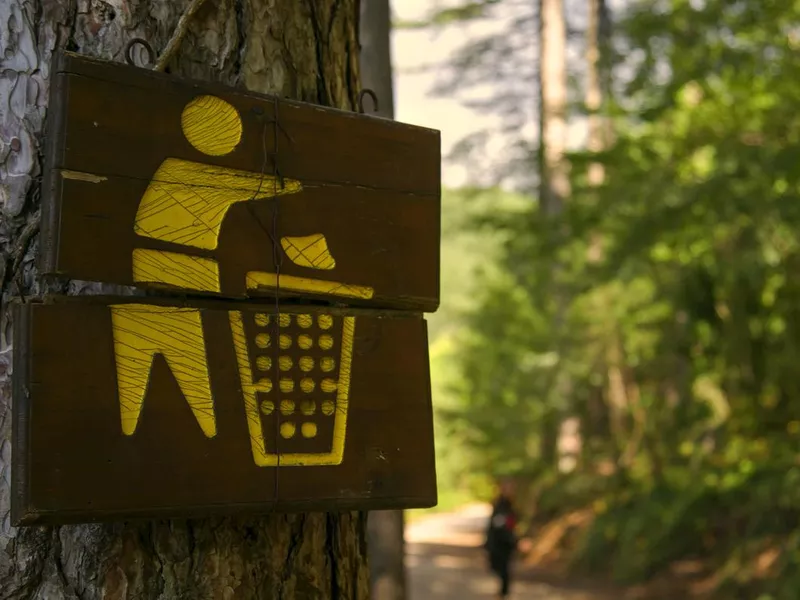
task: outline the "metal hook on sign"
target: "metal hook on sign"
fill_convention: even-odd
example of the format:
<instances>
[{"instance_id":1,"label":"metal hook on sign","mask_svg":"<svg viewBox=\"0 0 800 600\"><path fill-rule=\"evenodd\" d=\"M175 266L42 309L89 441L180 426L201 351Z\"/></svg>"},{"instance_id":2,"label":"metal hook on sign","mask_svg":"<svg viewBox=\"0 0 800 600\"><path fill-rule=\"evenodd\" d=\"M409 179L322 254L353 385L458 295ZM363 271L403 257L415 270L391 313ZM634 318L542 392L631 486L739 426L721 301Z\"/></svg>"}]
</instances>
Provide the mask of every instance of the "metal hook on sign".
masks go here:
<instances>
[{"instance_id":1,"label":"metal hook on sign","mask_svg":"<svg viewBox=\"0 0 800 600\"><path fill-rule=\"evenodd\" d=\"M358 105L359 113L363 114L365 113L364 106L364 96L370 96L373 102L374 108L374 112L379 112L379 105L377 96L373 90L369 89L364 89L359 93L358 100Z\"/></svg>"},{"instance_id":2,"label":"metal hook on sign","mask_svg":"<svg viewBox=\"0 0 800 600\"><path fill-rule=\"evenodd\" d=\"M125 57L126 61L129 65L136 66L132 53L134 46L138 45L143 47L148 56L148 64L151 66L155 65L156 59L155 53L151 45L145 40L141 38L133 38L126 44L125 51Z\"/></svg>"}]
</instances>

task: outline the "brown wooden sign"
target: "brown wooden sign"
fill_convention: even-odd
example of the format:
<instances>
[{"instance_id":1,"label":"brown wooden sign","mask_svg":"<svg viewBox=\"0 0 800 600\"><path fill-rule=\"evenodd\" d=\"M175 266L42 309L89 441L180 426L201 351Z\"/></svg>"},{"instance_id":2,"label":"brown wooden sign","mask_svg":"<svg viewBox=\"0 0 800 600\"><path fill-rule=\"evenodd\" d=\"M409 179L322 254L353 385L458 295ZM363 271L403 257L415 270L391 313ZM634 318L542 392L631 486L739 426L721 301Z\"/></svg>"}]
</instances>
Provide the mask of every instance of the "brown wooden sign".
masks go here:
<instances>
[{"instance_id":1,"label":"brown wooden sign","mask_svg":"<svg viewBox=\"0 0 800 600\"><path fill-rule=\"evenodd\" d=\"M439 132L380 119L216 86L179 80L163 74L65 54L55 61L48 121L41 242L43 273L156 290L164 297L60 298L15 307L12 516L17 525L151 516L179 516L271 510L415 508L435 505L436 491L426 326L420 311L435 311L439 302Z\"/></svg>"},{"instance_id":2,"label":"brown wooden sign","mask_svg":"<svg viewBox=\"0 0 800 600\"><path fill-rule=\"evenodd\" d=\"M228 297L298 296L341 304L432 311L439 305L440 161L439 132L386 120L207 84L188 82L161 73L64 54L56 63L52 78L43 205L42 272L73 278Z\"/></svg>"},{"instance_id":3,"label":"brown wooden sign","mask_svg":"<svg viewBox=\"0 0 800 600\"><path fill-rule=\"evenodd\" d=\"M12 517L15 524L48 523L159 515L183 516L255 510L427 507L436 503L431 404L425 320L414 314L300 306L280 307L213 301L180 304L167 300L84 297L16 306Z\"/></svg>"}]
</instances>

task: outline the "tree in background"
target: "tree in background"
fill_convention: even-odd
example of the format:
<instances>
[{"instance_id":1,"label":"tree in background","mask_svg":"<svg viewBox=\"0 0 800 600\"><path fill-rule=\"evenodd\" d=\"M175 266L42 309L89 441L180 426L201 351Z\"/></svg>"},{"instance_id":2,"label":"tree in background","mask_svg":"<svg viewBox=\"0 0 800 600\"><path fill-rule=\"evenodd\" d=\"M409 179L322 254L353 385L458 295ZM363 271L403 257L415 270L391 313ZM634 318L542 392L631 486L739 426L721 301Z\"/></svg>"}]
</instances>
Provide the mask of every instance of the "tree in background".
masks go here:
<instances>
[{"instance_id":1,"label":"tree in background","mask_svg":"<svg viewBox=\"0 0 800 600\"><path fill-rule=\"evenodd\" d=\"M540 90L541 98L539 116L540 122L539 145L539 203L543 214L548 216L561 214L570 192L568 165L565 159L567 136L567 67L566 52L567 34L563 0L539 0L540 30L539 36Z\"/></svg>"},{"instance_id":2,"label":"tree in background","mask_svg":"<svg viewBox=\"0 0 800 600\"><path fill-rule=\"evenodd\" d=\"M372 89L380 102L376 114L382 117L394 119L394 97L391 46L392 19L391 10L391 4L389 0L365 0L361 2L359 32L361 48L360 54L361 68L361 79L364 88Z\"/></svg>"},{"instance_id":3,"label":"tree in background","mask_svg":"<svg viewBox=\"0 0 800 600\"><path fill-rule=\"evenodd\" d=\"M377 116L394 119L393 76L391 54L391 9L389 0L363 0L360 11L361 79L363 88L373 90L378 98ZM405 600L406 594L404 528L404 513L400 510L390 511L372 511L368 517L368 548L372 596L373 600Z\"/></svg>"},{"instance_id":4,"label":"tree in background","mask_svg":"<svg viewBox=\"0 0 800 600\"><path fill-rule=\"evenodd\" d=\"M127 598L246 599L281 598L367 598L369 593L365 551L365 518L357 513L276 515L192 520L169 520L55 527L11 528L9 519L11 411L10 378L11 335L8 302L14 295L37 296L57 288L39 281L35 267L43 125L47 115L48 79L53 52L64 49L121 62L126 41L134 37L144 38L157 50L164 48L189 1L160 0L81 3L82 9L65 0L38 2L8 0L0 3L1 44L4 75L0 81L0 149L0 197L3 211L0 234L3 311L0 362L0 598L122 599ZM301 2L293 0L208 1L192 18L187 36L169 67L173 75L215 81L353 111L359 90L357 52L357 4L356 0ZM61 293L104 293L108 287L73 282L58 288Z\"/></svg>"},{"instance_id":5,"label":"tree in background","mask_svg":"<svg viewBox=\"0 0 800 600\"><path fill-rule=\"evenodd\" d=\"M436 70L437 81L430 94L453 98L485 115L495 116L498 121L497 127L472 132L457 144L449 159L469 166L473 185L490 186L502 183L531 192L537 184L537 170L532 168L536 155L534 123L538 99L538 61L531 59L536 55L538 40L538 3L527 0L476 0L432 10L427 18L418 22L401 22L398 28L427 28L433 31L456 27L464 29L463 44L455 50L447 64L427 64L419 69ZM479 26L493 24L485 29Z\"/></svg>"},{"instance_id":6,"label":"tree in background","mask_svg":"<svg viewBox=\"0 0 800 600\"><path fill-rule=\"evenodd\" d=\"M591 526L573 541L575 564L631 581L649 578L680 559L698 559L722 598L749 597L795 598L800 570L800 472L797 445L800 434L800 391L795 374L800 336L800 287L794 274L800 261L800 161L797 48L800 8L793 3L757 0L692 2L669 0L662 2L629 1L614 16L613 36L600 34L600 109L608 134L600 145L591 136L584 149L569 152L570 201L556 218L545 213L542 202L530 201L526 210L493 209L477 224L503 233L507 242L498 270L481 277L454 354L459 364L452 381L460 402L445 415L474 457L470 471L528 474L542 492L537 507L542 518L580 509L591 514ZM556 473L542 460L541 441L552 413L582 418L584 450L579 468L571 474ZM585 27L580 38L568 36L568 118L574 123L592 120L598 106L581 101L597 82L586 68ZM557 263L563 322L557 332L546 284ZM513 0L468 3L461 16L472 16L519 6ZM459 62L477 43L456 58L455 67L477 69L446 79L470 82L485 72L481 58ZM568 7L568 32L577 28L591 6L588 1ZM568 402L552 394L559 376L570 381ZM498 73L496 93L502 96L506 80ZM527 91L534 106L539 91L534 84ZM556 248L551 242L553 232L565 232Z\"/></svg>"},{"instance_id":7,"label":"tree in background","mask_svg":"<svg viewBox=\"0 0 800 600\"><path fill-rule=\"evenodd\" d=\"M563 0L539 0L540 27L539 36L539 88L541 97L539 115L539 210L544 218L555 219L561 214L570 194L570 186L568 164L565 157L567 138L567 61L566 52L567 34ZM556 359L560 361L562 356L561 341L564 318L563 308L566 304L563 287L559 283L561 269L556 249L560 246L562 231L555 227L550 233L551 248L555 251L548 291L557 299L553 314ZM553 465L556 460L559 428L564 417L561 410L544 411L541 426L541 447L539 459L546 465ZM559 396L557 404L567 404L571 383L562 371L555 379L553 393Z\"/></svg>"}]
</instances>

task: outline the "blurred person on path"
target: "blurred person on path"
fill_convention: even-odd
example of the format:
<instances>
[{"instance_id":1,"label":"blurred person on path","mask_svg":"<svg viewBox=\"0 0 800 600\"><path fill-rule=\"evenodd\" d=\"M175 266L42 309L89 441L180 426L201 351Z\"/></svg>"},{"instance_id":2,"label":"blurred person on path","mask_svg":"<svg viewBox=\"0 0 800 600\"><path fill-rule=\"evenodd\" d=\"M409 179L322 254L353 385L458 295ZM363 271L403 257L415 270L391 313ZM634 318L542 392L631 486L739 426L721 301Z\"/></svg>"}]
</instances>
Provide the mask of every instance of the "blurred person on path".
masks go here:
<instances>
[{"instance_id":1,"label":"blurred person on path","mask_svg":"<svg viewBox=\"0 0 800 600\"><path fill-rule=\"evenodd\" d=\"M507 598L509 594L510 582L510 564L517 547L517 538L515 532L517 521L517 515L513 505L515 488L514 482L509 479L505 479L500 482L499 493L493 504L493 510L487 528L485 548L488 553L490 568L500 580L500 590L498 598Z\"/></svg>"}]
</instances>

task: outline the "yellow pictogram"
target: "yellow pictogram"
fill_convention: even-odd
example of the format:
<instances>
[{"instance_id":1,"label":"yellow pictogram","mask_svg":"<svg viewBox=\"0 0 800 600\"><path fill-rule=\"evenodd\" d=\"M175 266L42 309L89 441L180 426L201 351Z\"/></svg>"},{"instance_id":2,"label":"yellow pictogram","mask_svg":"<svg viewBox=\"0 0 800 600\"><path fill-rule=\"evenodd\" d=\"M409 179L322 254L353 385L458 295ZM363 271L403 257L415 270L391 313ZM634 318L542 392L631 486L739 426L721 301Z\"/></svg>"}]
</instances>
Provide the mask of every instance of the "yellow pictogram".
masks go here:
<instances>
[{"instance_id":1,"label":"yellow pictogram","mask_svg":"<svg viewBox=\"0 0 800 600\"><path fill-rule=\"evenodd\" d=\"M260 272L247 272L246 283L248 289L258 289L263 287L272 288L278 287L278 282L280 288L314 293L324 295L331 295L354 298L369 299L373 297L374 290L370 287L344 284L344 283L285 275L278 276L274 273Z\"/></svg>"},{"instance_id":2,"label":"yellow pictogram","mask_svg":"<svg viewBox=\"0 0 800 600\"><path fill-rule=\"evenodd\" d=\"M156 354L163 355L196 419L206 437L216 436L216 423L201 320L200 310L142 304L111 305L111 310L122 430L125 435L133 435L137 427L149 380L153 360Z\"/></svg>"},{"instance_id":3,"label":"yellow pictogram","mask_svg":"<svg viewBox=\"0 0 800 600\"><path fill-rule=\"evenodd\" d=\"M285 178L279 183L275 176L265 173L249 172L175 158L166 158L158 169L140 201L133 230L140 236L187 246L187 255L155 250L135 250L133 256L133 275L136 282L160 283L201 291L220 292L219 276L216 260L189 256L192 249L216 250L223 219L232 205L241 202L297 193L302 190L301 182ZM200 96L187 104L182 114L181 125L185 137L198 151L209 156L221 156L231 153L241 141L242 121L236 109L226 101L212 96Z\"/></svg>"},{"instance_id":4,"label":"yellow pictogram","mask_svg":"<svg viewBox=\"0 0 800 600\"><path fill-rule=\"evenodd\" d=\"M325 270L330 270L335 268L335 260L328 249L326 240L324 234L318 234L314 235L301 237L282 237L281 244L284 250L291 261L300 266L316 269Z\"/></svg>"},{"instance_id":5,"label":"yellow pictogram","mask_svg":"<svg viewBox=\"0 0 800 600\"><path fill-rule=\"evenodd\" d=\"M150 249L137 248L133 250L133 275L134 281L160 283L176 287L216 292L220 292L219 277L219 270L217 261L211 259L184 254Z\"/></svg>"},{"instance_id":6,"label":"yellow pictogram","mask_svg":"<svg viewBox=\"0 0 800 600\"><path fill-rule=\"evenodd\" d=\"M337 465L343 460L355 322L355 317L345 317L256 313L253 317L254 332L249 345L241 311L230 311L229 318L255 463L260 466ZM183 251L136 248L132 254L133 281L200 291L221 292L218 260L197 254L197 250L216 251L223 222L230 207L237 203L299 193L303 188L299 181L177 158L166 158L157 170L142 197L135 217L134 232L142 237L183 246ZM138 426L155 354L163 355L203 433L210 438L216 436L216 420L200 310L140 304L122 304L111 307L122 431L133 436ZM210 157L224 156L234 151L242 140L243 124L237 109L227 102L214 96L199 96L186 105L180 119L185 139L199 152ZM371 287L290 275L253 271L246 273L246 289L281 288L335 296L368 299L374 295ZM290 261L300 267L318 271L334 271L337 263L322 232L303 236L282 236L279 244ZM293 444L291 452L268 451L268 447L277 448L281 441ZM276 428L268 426L264 420L281 419ZM324 353L318 359L306 354L313 351Z\"/></svg>"},{"instance_id":7,"label":"yellow pictogram","mask_svg":"<svg viewBox=\"0 0 800 600\"><path fill-rule=\"evenodd\" d=\"M282 372L279 389L263 383L270 380L254 376L252 353L249 348L244 320L246 313L231 311L229 315L248 423L253 457L257 466L316 466L341 464L344 454L355 326L355 317L337 317L324 315L328 330L340 332L340 347L337 357L327 356L321 359L328 367L325 377L317 379L301 367L295 375L299 380L298 386ZM287 441L299 437L322 445L324 451L289 452L268 452L266 435L272 435L275 429L274 421L280 415L281 421L279 427L280 437ZM292 334L308 328L303 325L306 315L281 314L280 319L292 319ZM324 422L331 419L333 424L325 429L330 432L330 439L320 440L318 436ZM310 357L300 357L297 361L298 365L309 364ZM255 358L256 365L260 365L263 355ZM271 361L260 366L267 366L271 369L273 365Z\"/></svg>"},{"instance_id":8,"label":"yellow pictogram","mask_svg":"<svg viewBox=\"0 0 800 600\"><path fill-rule=\"evenodd\" d=\"M219 273L216 260L191 256L192 249L216 250L223 221L228 210L236 203L294 194L302 191L302 184L297 180L285 178L279 182L276 176L266 173L250 172L174 158L166 158L158 169L140 201L133 230L140 236L187 246L187 254L148 249L135 249L132 257L134 281L160 284L201 291L220 292ZM194 148L209 156L224 156L234 151L242 138L242 121L236 109L226 101L213 96L200 96L187 104L182 115L181 124L184 135ZM247 276L247 288L274 287L331 295L369 299L373 294L372 288L341 283L251 271ZM322 233L305 236L281 238L280 243L288 258L299 266L317 270L332 270L336 264Z\"/></svg>"}]
</instances>

